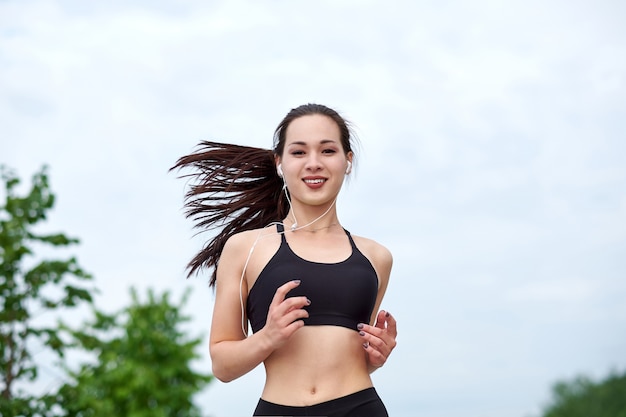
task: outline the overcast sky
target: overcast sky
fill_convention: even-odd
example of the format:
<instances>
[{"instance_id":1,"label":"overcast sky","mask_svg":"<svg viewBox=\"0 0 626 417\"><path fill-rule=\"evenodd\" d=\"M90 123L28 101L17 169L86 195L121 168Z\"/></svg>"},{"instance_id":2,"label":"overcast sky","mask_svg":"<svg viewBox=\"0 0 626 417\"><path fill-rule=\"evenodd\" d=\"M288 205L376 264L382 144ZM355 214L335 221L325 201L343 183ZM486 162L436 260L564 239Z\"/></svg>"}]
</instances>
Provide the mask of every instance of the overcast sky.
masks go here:
<instances>
[{"instance_id":1,"label":"overcast sky","mask_svg":"<svg viewBox=\"0 0 626 417\"><path fill-rule=\"evenodd\" d=\"M374 374L374 383L393 417L536 417L554 381L582 373L598 379L613 369L626 370L626 2L615 1L366 1L96 1L0 0L0 162L14 168L27 184L33 173L47 163L57 204L45 228L81 238L81 245L73 249L83 267L95 275L100 308L115 310L128 304L128 286L180 293L188 286L194 289L187 309L192 318L191 333L208 335L213 299L207 276L185 280L185 265L202 243L181 211L185 183L167 170L179 157L192 151L199 141L207 139L270 148L274 127L291 108L310 101L333 106L355 124L361 143L356 173L338 200L340 219L350 232L376 239L394 253L394 268L384 307L399 319L398 346L386 366ZM230 384L212 383L196 400L206 414L216 417L250 416L263 387L262 367ZM210 372L208 348L197 368ZM54 374L44 373L48 385L54 385Z\"/></svg>"}]
</instances>

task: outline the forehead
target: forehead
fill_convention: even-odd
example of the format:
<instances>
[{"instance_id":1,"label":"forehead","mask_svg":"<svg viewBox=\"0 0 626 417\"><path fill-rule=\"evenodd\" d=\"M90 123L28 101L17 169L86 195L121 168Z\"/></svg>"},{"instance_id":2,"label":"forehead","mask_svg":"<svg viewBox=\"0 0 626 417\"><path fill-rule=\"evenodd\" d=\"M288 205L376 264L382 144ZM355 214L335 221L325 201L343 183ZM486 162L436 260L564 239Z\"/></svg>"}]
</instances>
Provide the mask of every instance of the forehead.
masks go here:
<instances>
[{"instance_id":1,"label":"forehead","mask_svg":"<svg viewBox=\"0 0 626 417\"><path fill-rule=\"evenodd\" d=\"M294 142L316 142L324 140L331 140L340 142L341 136L339 127L334 120L327 116L316 114L312 115L301 116L295 119L287 126L285 138L287 145Z\"/></svg>"}]
</instances>

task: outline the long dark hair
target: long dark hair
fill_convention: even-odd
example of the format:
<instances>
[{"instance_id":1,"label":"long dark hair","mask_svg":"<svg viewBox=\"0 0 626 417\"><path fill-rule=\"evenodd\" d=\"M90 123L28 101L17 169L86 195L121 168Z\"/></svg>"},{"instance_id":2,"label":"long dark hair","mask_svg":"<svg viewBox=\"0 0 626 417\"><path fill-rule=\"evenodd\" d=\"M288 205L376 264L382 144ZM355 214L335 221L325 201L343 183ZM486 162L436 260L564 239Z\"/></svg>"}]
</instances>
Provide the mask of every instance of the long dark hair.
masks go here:
<instances>
[{"instance_id":1,"label":"long dark hair","mask_svg":"<svg viewBox=\"0 0 626 417\"><path fill-rule=\"evenodd\" d=\"M276 172L275 157L283 154L287 128L292 121L301 116L319 114L327 116L337 123L340 130L342 148L345 153L352 151L351 141L353 137L349 123L334 110L320 104L305 104L291 110L280 123L274 133L273 150L208 141L201 141L196 152L180 158L170 170L190 169L194 171L180 176L190 180L189 188L185 195L185 216L194 220L194 228L204 231L221 229L192 259L187 266L189 277L203 268L213 269L209 284L213 286L216 281L216 268L226 241L232 236L240 232L264 227L272 222L280 221L287 215L289 207L283 186L283 181Z\"/></svg>"}]
</instances>

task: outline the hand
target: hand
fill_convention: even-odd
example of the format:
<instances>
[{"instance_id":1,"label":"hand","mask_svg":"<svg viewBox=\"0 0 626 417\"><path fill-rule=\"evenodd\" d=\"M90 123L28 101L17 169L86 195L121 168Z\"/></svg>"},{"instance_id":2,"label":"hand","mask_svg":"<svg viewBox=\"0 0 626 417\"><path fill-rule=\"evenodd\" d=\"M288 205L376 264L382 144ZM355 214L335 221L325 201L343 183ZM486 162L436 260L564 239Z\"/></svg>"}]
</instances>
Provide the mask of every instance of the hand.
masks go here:
<instances>
[{"instance_id":1,"label":"hand","mask_svg":"<svg viewBox=\"0 0 626 417\"><path fill-rule=\"evenodd\" d=\"M377 314L376 322L374 326L367 325L362 323L357 326L360 335L363 340L363 346L367 353L367 359L369 364L374 368L382 367L396 345L397 330L396 321L388 312L382 310Z\"/></svg>"},{"instance_id":2,"label":"hand","mask_svg":"<svg viewBox=\"0 0 626 417\"><path fill-rule=\"evenodd\" d=\"M301 319L310 317L308 312L302 308L311 304L307 297L302 296L285 298L288 292L300 285L300 280L292 280L278 288L269 307L266 323L262 331L268 339L271 346L275 349L283 345L290 337L293 333L302 327L304 323Z\"/></svg>"}]
</instances>

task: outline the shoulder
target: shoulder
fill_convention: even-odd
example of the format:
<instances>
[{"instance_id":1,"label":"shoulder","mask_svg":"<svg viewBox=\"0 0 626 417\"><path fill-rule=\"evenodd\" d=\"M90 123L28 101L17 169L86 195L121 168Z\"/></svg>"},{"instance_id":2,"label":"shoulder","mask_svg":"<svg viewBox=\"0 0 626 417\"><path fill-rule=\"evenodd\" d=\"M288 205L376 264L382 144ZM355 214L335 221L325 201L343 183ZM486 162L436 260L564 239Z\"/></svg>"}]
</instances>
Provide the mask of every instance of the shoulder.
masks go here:
<instances>
[{"instance_id":1,"label":"shoulder","mask_svg":"<svg viewBox=\"0 0 626 417\"><path fill-rule=\"evenodd\" d=\"M384 246L374 240L360 236L352 235L354 241L359 249L374 265L376 269L380 268L384 270L390 270L393 262L393 257L391 252Z\"/></svg>"},{"instance_id":2,"label":"shoulder","mask_svg":"<svg viewBox=\"0 0 626 417\"><path fill-rule=\"evenodd\" d=\"M267 226L269 227L249 230L237 233L228 238L224 245L220 260L221 259L230 261L245 260L249 254L255 247L266 245L258 245L262 242L265 243L270 241L278 235L275 226Z\"/></svg>"},{"instance_id":3,"label":"shoulder","mask_svg":"<svg viewBox=\"0 0 626 417\"><path fill-rule=\"evenodd\" d=\"M224 278L233 277L239 279L250 253L264 232L262 229L257 229L240 232L235 234L227 239L222 250L220 258L217 267L217 282L224 282Z\"/></svg>"},{"instance_id":4,"label":"shoulder","mask_svg":"<svg viewBox=\"0 0 626 417\"><path fill-rule=\"evenodd\" d=\"M218 264L217 275L217 281L233 278L238 284L244 272L247 279L252 284L262 269L276 251L280 243L280 238L276 231L276 226L269 226L264 228L250 230L237 233L228 238L225 244Z\"/></svg>"},{"instance_id":5,"label":"shoulder","mask_svg":"<svg viewBox=\"0 0 626 417\"><path fill-rule=\"evenodd\" d=\"M228 238L224 246L224 251L235 251L239 252L243 249L247 247L246 254L250 247L260 240L271 235L276 235L276 230L274 226L269 226L264 228L249 230L237 233Z\"/></svg>"},{"instance_id":6,"label":"shoulder","mask_svg":"<svg viewBox=\"0 0 626 417\"><path fill-rule=\"evenodd\" d=\"M249 230L247 231L239 232L229 237L225 243L224 247L224 251L227 252L234 251L232 250L238 251L245 245L254 240L254 235L258 234L258 230Z\"/></svg>"}]
</instances>

